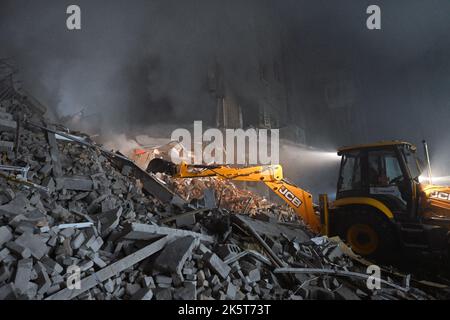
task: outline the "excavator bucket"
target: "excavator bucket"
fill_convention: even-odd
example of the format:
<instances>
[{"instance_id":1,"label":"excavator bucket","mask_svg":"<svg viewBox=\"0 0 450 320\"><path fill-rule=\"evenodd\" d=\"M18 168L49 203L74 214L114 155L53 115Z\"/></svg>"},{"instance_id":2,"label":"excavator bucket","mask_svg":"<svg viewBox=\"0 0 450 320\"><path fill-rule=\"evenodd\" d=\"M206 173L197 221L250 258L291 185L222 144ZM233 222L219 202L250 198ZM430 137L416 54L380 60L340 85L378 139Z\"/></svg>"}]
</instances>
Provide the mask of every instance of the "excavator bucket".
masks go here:
<instances>
[{"instance_id":1,"label":"excavator bucket","mask_svg":"<svg viewBox=\"0 0 450 320\"><path fill-rule=\"evenodd\" d=\"M154 173L164 173L173 176L177 174L177 165L172 162L162 159L158 158L154 158L156 159L151 160L146 170L147 172Z\"/></svg>"}]
</instances>

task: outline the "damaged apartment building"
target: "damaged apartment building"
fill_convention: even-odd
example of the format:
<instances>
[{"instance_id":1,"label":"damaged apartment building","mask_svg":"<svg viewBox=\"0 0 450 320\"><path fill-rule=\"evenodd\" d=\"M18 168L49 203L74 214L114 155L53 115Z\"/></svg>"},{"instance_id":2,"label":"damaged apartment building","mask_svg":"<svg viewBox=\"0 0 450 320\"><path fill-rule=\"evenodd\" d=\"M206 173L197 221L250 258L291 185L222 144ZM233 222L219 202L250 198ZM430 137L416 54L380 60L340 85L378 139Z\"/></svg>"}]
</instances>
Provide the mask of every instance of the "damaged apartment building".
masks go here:
<instances>
[{"instance_id":1,"label":"damaged apartment building","mask_svg":"<svg viewBox=\"0 0 450 320\"><path fill-rule=\"evenodd\" d=\"M356 94L357 79L351 72L342 69L338 70L321 66L312 66L302 63L301 58L283 50L282 41L282 32L280 38L275 49L272 41L261 42L260 46L268 46L272 48L259 48L266 51L273 51L272 59L259 59L255 52L256 68L251 79L252 83L248 88L235 88L233 76L217 59L209 68L208 77L208 88L216 104L216 128L247 128L280 129L280 138L298 144L316 147L351 144L356 133L364 135L364 116L357 106L358 102ZM310 81L302 83L291 74L296 72L301 72L311 74ZM328 133L332 131L337 133L330 144ZM288 70L285 65L297 66Z\"/></svg>"}]
</instances>

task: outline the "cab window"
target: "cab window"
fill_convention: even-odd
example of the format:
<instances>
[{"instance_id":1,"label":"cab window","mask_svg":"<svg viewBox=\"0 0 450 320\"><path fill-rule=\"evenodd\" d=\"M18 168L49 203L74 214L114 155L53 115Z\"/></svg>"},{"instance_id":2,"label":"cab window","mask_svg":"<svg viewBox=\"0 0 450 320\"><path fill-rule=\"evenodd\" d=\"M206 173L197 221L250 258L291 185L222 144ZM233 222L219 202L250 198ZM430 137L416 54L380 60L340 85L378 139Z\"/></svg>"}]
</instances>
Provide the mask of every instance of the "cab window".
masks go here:
<instances>
[{"instance_id":1,"label":"cab window","mask_svg":"<svg viewBox=\"0 0 450 320\"><path fill-rule=\"evenodd\" d=\"M373 151L369 152L368 157L369 181L369 185L372 187L383 187L395 184L403 179L403 174L395 151L379 150L381 151Z\"/></svg>"},{"instance_id":2,"label":"cab window","mask_svg":"<svg viewBox=\"0 0 450 320\"><path fill-rule=\"evenodd\" d=\"M350 153L343 156L341 168L341 172L339 180L338 192L348 191L353 190L361 190L361 162L360 158L359 153Z\"/></svg>"}]
</instances>

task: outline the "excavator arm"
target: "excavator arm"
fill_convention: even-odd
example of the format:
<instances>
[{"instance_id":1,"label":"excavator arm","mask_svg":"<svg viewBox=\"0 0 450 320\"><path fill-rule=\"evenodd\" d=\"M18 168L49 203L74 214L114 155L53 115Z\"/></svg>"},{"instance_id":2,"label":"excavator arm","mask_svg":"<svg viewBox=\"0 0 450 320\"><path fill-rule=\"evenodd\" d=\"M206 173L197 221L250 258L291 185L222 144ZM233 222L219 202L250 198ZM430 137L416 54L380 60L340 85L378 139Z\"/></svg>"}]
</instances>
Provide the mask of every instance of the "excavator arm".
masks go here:
<instances>
[{"instance_id":1,"label":"excavator arm","mask_svg":"<svg viewBox=\"0 0 450 320\"><path fill-rule=\"evenodd\" d=\"M239 181L258 182L262 182L289 205L303 220L309 226L311 230L317 233L323 232L320 220L314 209L311 194L295 185L289 182L283 178L283 171L281 165L272 165L245 167L233 167L225 165L189 165L183 162L178 165L162 159L153 159L146 170L153 173L160 172L168 174L175 178L186 178L215 177L221 179L227 179Z\"/></svg>"}]
</instances>

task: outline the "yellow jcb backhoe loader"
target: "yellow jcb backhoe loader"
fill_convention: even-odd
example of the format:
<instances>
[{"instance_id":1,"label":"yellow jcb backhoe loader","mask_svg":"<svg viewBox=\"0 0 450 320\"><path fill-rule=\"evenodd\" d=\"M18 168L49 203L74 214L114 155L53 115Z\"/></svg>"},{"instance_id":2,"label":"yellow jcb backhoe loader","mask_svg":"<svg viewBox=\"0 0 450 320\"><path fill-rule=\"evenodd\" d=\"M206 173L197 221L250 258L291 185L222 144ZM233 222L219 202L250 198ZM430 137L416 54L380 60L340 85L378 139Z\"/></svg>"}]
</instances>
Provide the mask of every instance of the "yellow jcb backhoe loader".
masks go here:
<instances>
[{"instance_id":1,"label":"yellow jcb backhoe loader","mask_svg":"<svg viewBox=\"0 0 450 320\"><path fill-rule=\"evenodd\" d=\"M163 172L177 178L215 177L240 181L259 181L264 183L276 194L292 207L295 211L315 233L331 236L337 235L347 242L358 255L375 258L384 258L388 255L396 255L401 249L409 249L447 254L449 246L450 214L450 188L419 183L419 177L422 171L420 163L416 155L416 147L409 143L398 141L391 141L365 145L345 147L338 150L338 155L342 156L335 201L329 204L327 195L319 195L319 206L313 204L312 194L284 179L281 165L242 167L233 167L225 165L189 165L183 162L179 165L160 159L155 159L150 162L147 170L151 172Z\"/></svg>"}]
</instances>

